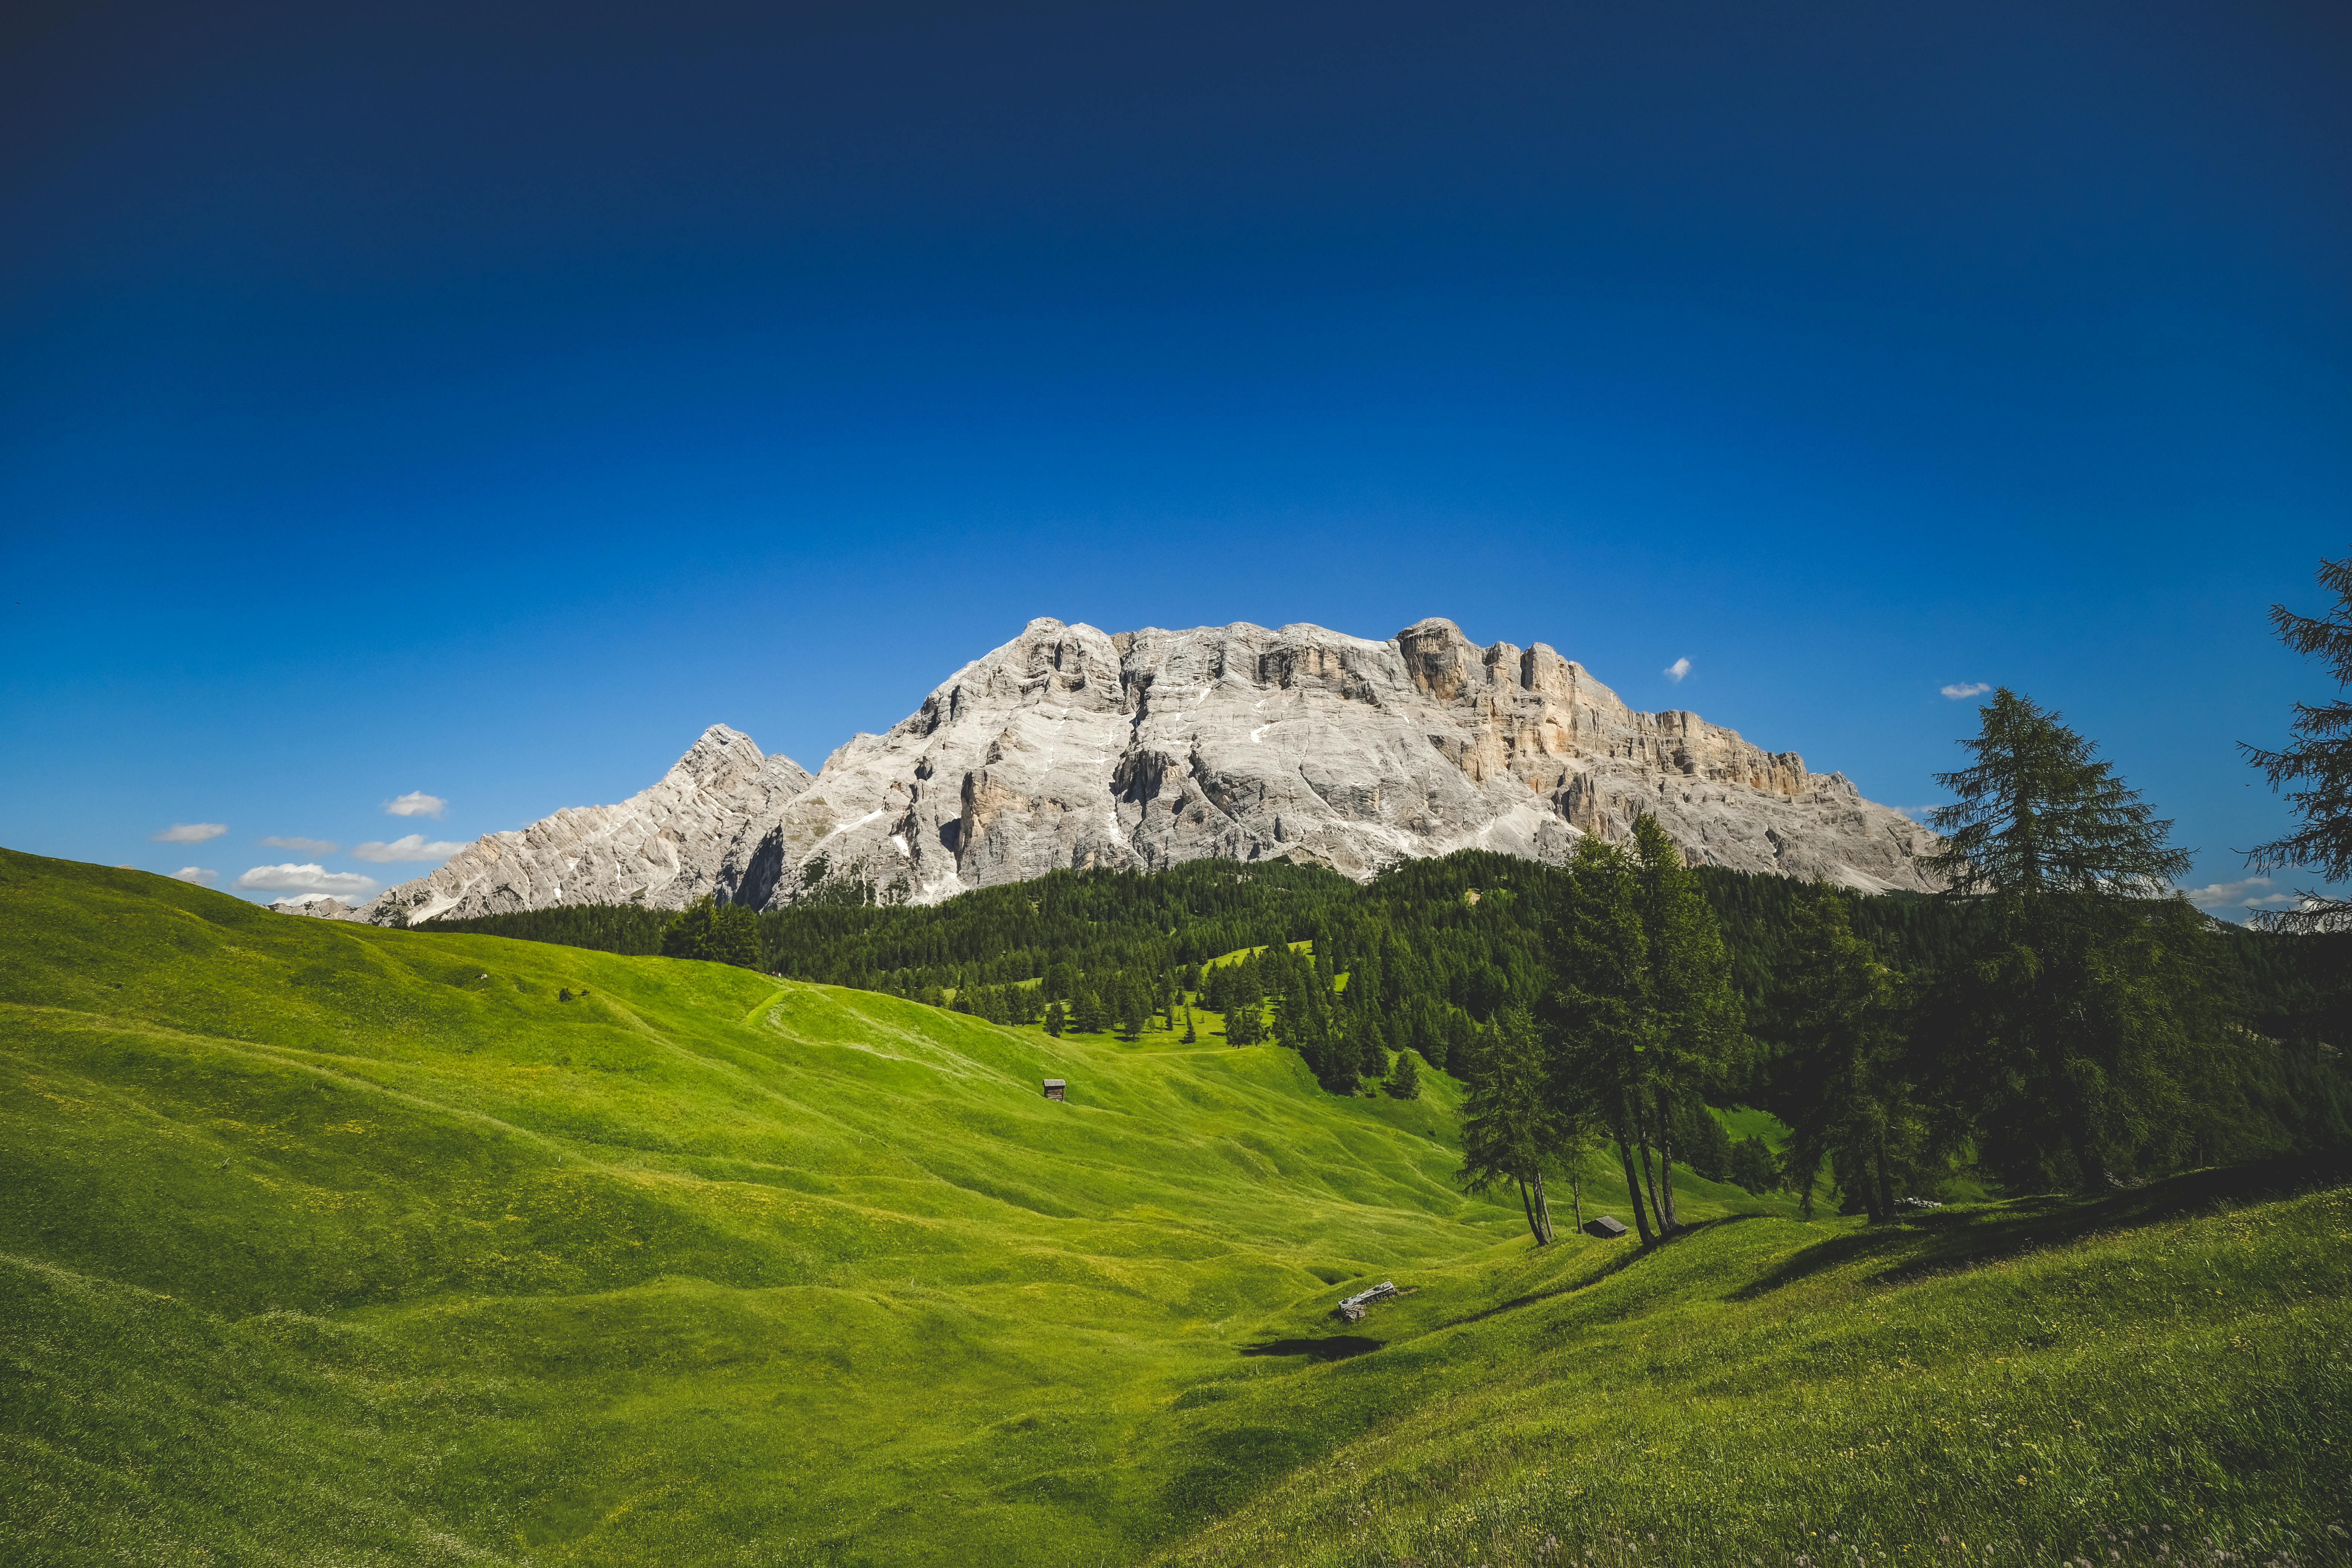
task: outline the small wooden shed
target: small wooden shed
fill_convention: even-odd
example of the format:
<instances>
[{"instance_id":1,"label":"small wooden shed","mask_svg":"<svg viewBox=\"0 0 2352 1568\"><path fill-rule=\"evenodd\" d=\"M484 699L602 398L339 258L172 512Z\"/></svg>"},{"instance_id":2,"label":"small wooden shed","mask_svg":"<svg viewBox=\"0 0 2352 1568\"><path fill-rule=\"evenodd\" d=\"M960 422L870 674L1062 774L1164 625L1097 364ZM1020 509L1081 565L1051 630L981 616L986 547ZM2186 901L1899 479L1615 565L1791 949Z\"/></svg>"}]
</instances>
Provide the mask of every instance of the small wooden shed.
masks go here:
<instances>
[{"instance_id":1,"label":"small wooden shed","mask_svg":"<svg viewBox=\"0 0 2352 1568\"><path fill-rule=\"evenodd\" d=\"M1066 1100L1066 1080L1061 1079L1049 1078L1043 1079L1044 1098L1057 1101Z\"/></svg>"},{"instance_id":2,"label":"small wooden shed","mask_svg":"<svg viewBox=\"0 0 2352 1568\"><path fill-rule=\"evenodd\" d=\"M1610 1215L1597 1215L1583 1226L1582 1229L1587 1235L1602 1239L1613 1239L1628 1235L1628 1227Z\"/></svg>"}]
</instances>

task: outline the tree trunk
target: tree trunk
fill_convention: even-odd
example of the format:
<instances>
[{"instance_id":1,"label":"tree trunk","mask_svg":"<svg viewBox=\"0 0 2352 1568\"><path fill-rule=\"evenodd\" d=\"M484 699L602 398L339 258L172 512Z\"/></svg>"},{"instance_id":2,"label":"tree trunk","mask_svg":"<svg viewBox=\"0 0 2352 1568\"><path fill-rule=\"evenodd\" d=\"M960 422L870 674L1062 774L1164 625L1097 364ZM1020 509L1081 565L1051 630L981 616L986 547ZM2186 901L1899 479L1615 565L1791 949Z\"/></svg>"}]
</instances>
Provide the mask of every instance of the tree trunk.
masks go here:
<instances>
[{"instance_id":1,"label":"tree trunk","mask_svg":"<svg viewBox=\"0 0 2352 1568\"><path fill-rule=\"evenodd\" d=\"M1572 1193L1575 1224L1578 1230L1581 1234L1584 1225L1581 1204L1581 1155L1571 1173Z\"/></svg>"},{"instance_id":2,"label":"tree trunk","mask_svg":"<svg viewBox=\"0 0 2352 1568\"><path fill-rule=\"evenodd\" d=\"M1633 1212L1637 1232L1642 1245L1646 1247L1654 1244L1654 1238L1643 1206L1641 1186L1634 1164L1630 1136L1622 1133L1617 1141L1630 1204Z\"/></svg>"},{"instance_id":3,"label":"tree trunk","mask_svg":"<svg viewBox=\"0 0 2352 1568\"><path fill-rule=\"evenodd\" d=\"M1537 1237L1538 1246L1549 1244L1554 1237L1554 1229L1550 1216L1541 1173L1539 1167L1533 1174L1534 1214L1539 1224Z\"/></svg>"},{"instance_id":4,"label":"tree trunk","mask_svg":"<svg viewBox=\"0 0 2352 1568\"><path fill-rule=\"evenodd\" d=\"M1673 1180L1674 1163L1672 1143L1672 1100L1662 1100L1660 1121L1661 1193L1663 1203L1661 1213L1663 1229L1669 1233L1680 1228Z\"/></svg>"},{"instance_id":5,"label":"tree trunk","mask_svg":"<svg viewBox=\"0 0 2352 1568\"><path fill-rule=\"evenodd\" d=\"M1661 1238L1670 1232L1664 1209L1660 1203L1655 1173L1651 1148L1645 1137L1639 1143L1641 1170L1645 1180L1652 1213L1655 1219Z\"/></svg>"},{"instance_id":6,"label":"tree trunk","mask_svg":"<svg viewBox=\"0 0 2352 1568\"><path fill-rule=\"evenodd\" d=\"M2079 1124L2070 1131L2070 1139L2078 1166L2078 1178L2084 1192L2092 1194L2105 1194L2120 1185Z\"/></svg>"},{"instance_id":7,"label":"tree trunk","mask_svg":"<svg viewBox=\"0 0 2352 1568\"><path fill-rule=\"evenodd\" d=\"M1895 1216L1894 1202L1884 1139L1877 1143L1874 1152L1879 1208L1883 1218L1890 1222Z\"/></svg>"},{"instance_id":8,"label":"tree trunk","mask_svg":"<svg viewBox=\"0 0 2352 1568\"><path fill-rule=\"evenodd\" d=\"M1515 1182L1522 1200L1523 1215L1539 1247L1543 1241L1541 1231L1538 1225L1529 1197L1528 1184L1523 1178L1515 1178Z\"/></svg>"}]
</instances>

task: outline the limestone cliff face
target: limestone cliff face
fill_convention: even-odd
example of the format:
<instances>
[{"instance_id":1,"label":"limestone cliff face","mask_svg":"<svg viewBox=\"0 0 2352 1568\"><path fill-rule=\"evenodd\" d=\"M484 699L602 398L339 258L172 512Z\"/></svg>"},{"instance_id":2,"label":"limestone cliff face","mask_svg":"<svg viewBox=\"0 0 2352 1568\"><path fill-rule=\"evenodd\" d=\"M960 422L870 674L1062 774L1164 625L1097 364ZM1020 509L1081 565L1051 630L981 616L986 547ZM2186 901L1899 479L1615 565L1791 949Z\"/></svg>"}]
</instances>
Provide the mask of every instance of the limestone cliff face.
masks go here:
<instances>
[{"instance_id":1,"label":"limestone cliff face","mask_svg":"<svg viewBox=\"0 0 2352 1568\"><path fill-rule=\"evenodd\" d=\"M582 903L642 903L657 908L680 908L714 890L730 894L745 881L744 845L756 846L783 803L808 786L810 775L790 758L765 756L750 738L724 725L711 725L659 782L620 805L564 808L526 828L488 835L468 845L434 873L387 889L363 908L361 917L381 923L467 917Z\"/></svg>"},{"instance_id":2,"label":"limestone cliff face","mask_svg":"<svg viewBox=\"0 0 2352 1568\"><path fill-rule=\"evenodd\" d=\"M674 908L712 890L755 907L781 907L828 877L856 876L916 903L1075 867L1158 868L1201 858L1307 859L1363 879L1392 860L1475 847L1563 862L1582 833L1625 841L1639 813L1653 813L1694 862L1830 880L1864 890L1932 887L1916 862L1936 840L1896 811L1864 801L1843 775L1811 773L1796 752L1769 752L1690 712L1636 713L1580 665L1546 646L1475 645L1452 622L1430 618L1379 642L1303 625L1119 633L1040 618L1012 641L959 670L887 734L856 736L814 777L715 726L661 783L621 806L569 809L525 830L480 839L433 876L388 890L364 911L374 920L632 900Z\"/></svg>"},{"instance_id":3,"label":"limestone cliff face","mask_svg":"<svg viewBox=\"0 0 2352 1568\"><path fill-rule=\"evenodd\" d=\"M922 902L1066 867L1158 868L1201 857L1307 858L1363 878L1392 859L1475 847L1562 861L1581 832L1622 841L1641 811L1654 814L1693 860L1882 889L1929 886L1916 863L1933 837L1896 812L1866 802L1843 775L1811 773L1795 752L1769 752L1688 712L1637 714L1581 667L1546 646L1475 645L1450 622L1432 618L1378 643L1305 625L1118 633L1043 619L939 687L917 712L882 736L860 736L834 754L811 788L784 805L772 836L772 855L796 868L823 855L832 874L855 872ZM779 902L800 884L794 876L770 897Z\"/></svg>"}]
</instances>

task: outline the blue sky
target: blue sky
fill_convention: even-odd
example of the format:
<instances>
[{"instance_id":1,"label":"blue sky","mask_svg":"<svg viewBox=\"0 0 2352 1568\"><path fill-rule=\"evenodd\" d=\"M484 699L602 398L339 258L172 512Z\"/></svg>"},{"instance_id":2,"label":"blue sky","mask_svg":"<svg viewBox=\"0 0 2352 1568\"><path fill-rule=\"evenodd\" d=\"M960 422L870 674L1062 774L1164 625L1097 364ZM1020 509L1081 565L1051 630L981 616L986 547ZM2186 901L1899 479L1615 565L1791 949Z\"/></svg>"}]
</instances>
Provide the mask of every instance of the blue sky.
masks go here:
<instances>
[{"instance_id":1,"label":"blue sky","mask_svg":"<svg viewBox=\"0 0 2352 1568\"><path fill-rule=\"evenodd\" d=\"M1928 804L1974 714L1944 686L2005 682L2064 712L2177 824L2205 886L2242 880L2238 850L2288 823L2233 748L2283 736L2290 702L2333 694L2269 637L2269 603L2318 608L2311 568L2352 540L2352 40L2340 5L1004 5L292 7L27 7L0 28L0 843L56 856L219 874L292 862L383 883L431 863L354 859L359 844L444 844L643 787L714 720L814 766L851 732L890 725L945 676L1042 613L1107 627L1310 620L1373 637L1441 613L1481 640L1549 641L1642 707L1688 707L1904 807ZM155 842L170 824L219 824L209 840Z\"/></svg>"}]
</instances>

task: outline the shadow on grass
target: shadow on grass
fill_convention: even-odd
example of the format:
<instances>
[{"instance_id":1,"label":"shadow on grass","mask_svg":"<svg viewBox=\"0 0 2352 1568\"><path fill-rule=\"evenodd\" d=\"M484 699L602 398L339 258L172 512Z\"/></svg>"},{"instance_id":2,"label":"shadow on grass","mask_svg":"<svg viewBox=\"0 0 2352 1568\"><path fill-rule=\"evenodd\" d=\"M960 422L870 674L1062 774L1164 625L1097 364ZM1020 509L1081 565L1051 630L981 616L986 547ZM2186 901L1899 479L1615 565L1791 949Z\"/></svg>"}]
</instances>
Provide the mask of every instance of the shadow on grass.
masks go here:
<instances>
[{"instance_id":1,"label":"shadow on grass","mask_svg":"<svg viewBox=\"0 0 2352 1568\"><path fill-rule=\"evenodd\" d=\"M1622 1245L1620 1250L1590 1276L1544 1290L1532 1292L1434 1325L1431 1331L1476 1322L1547 1301L1579 1293L1657 1254L1664 1247L1678 1244L1704 1231L1751 1219L1774 1217L1766 1214L1742 1213L1685 1224L1672 1236L1645 1248L1629 1236L1603 1245Z\"/></svg>"},{"instance_id":2,"label":"shadow on grass","mask_svg":"<svg viewBox=\"0 0 2352 1568\"><path fill-rule=\"evenodd\" d=\"M1385 1342L1360 1335L1339 1335L1320 1338L1291 1338L1241 1347L1240 1353L1244 1356L1277 1356L1307 1355L1319 1362L1342 1360L1384 1348Z\"/></svg>"},{"instance_id":3,"label":"shadow on grass","mask_svg":"<svg viewBox=\"0 0 2352 1568\"><path fill-rule=\"evenodd\" d=\"M1751 1300L1822 1271L1859 1259L1882 1258L1885 1266L1871 1276L1872 1284L1899 1284L1940 1272L1979 1267L2082 1238L2091 1234L2136 1228L2219 1205L2282 1197L2352 1180L2352 1152L2336 1152L2322 1155L2284 1157L2238 1166L2198 1171L2095 1199L2042 1194L1988 1206L1927 1212L1910 1219L1836 1237L1803 1248L1755 1281L1728 1294L1728 1300Z\"/></svg>"}]
</instances>

